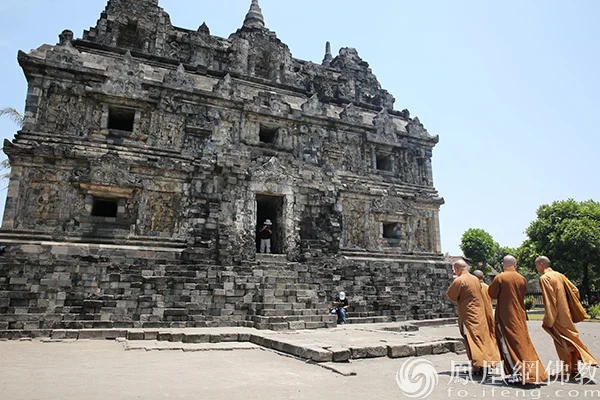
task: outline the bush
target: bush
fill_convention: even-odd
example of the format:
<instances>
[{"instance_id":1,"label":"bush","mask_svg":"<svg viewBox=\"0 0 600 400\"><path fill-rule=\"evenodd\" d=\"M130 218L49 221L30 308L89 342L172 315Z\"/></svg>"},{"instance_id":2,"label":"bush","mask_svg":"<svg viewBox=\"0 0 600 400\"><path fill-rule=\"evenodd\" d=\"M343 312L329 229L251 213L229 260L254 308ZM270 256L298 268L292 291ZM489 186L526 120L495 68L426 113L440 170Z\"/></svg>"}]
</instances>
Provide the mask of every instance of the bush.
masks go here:
<instances>
[{"instance_id":1,"label":"bush","mask_svg":"<svg viewBox=\"0 0 600 400\"><path fill-rule=\"evenodd\" d=\"M591 306L588 311L590 316L594 319L600 319L600 304L596 304L598 305Z\"/></svg>"},{"instance_id":2,"label":"bush","mask_svg":"<svg viewBox=\"0 0 600 400\"><path fill-rule=\"evenodd\" d=\"M532 297L526 297L524 300L524 305L526 310L530 310L533 308L534 302L535 299Z\"/></svg>"}]
</instances>

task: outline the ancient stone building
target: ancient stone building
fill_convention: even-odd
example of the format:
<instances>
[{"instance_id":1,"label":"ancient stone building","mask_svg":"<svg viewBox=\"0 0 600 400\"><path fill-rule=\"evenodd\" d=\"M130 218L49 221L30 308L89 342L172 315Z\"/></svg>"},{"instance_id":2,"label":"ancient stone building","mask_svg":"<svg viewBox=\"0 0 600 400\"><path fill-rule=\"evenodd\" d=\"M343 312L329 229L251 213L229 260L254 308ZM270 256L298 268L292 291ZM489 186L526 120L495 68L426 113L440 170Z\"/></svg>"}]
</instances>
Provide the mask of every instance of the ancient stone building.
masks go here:
<instances>
[{"instance_id":1,"label":"ancient stone building","mask_svg":"<svg viewBox=\"0 0 600 400\"><path fill-rule=\"evenodd\" d=\"M450 273L440 253L438 213L442 200L433 186L431 157L437 140L407 111L394 111L394 97L382 88L369 66L353 48L343 48L335 58L328 44L321 64L294 59L288 47L266 28L262 12L255 0L240 29L228 38L214 37L205 23L195 30L174 27L157 0L110 0L96 25L77 39L66 29L57 44L17 55L28 82L24 129L3 146L13 166L0 240L9 246L0 260L0 329L37 329L124 326L204 326L240 324L272 329L325 327L335 324L326 307L341 288L348 292L354 316L381 320L438 318L453 313L444 296ZM257 255L257 231L266 219L273 221L272 255Z\"/></svg>"}]
</instances>

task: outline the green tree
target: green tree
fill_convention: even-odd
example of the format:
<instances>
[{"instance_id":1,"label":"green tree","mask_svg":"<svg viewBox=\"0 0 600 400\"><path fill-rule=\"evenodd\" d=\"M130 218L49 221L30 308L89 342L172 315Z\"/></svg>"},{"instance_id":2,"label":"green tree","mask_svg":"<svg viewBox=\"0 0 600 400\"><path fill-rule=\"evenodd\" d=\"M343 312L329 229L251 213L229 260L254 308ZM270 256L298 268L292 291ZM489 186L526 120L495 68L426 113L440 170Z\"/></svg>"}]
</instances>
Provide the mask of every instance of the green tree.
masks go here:
<instances>
[{"instance_id":1,"label":"green tree","mask_svg":"<svg viewBox=\"0 0 600 400\"><path fill-rule=\"evenodd\" d=\"M506 246L499 246L496 251L495 256L489 261L490 265L494 267L497 271L502 272L502 268L501 264L505 256L509 255L516 256L518 250L514 248Z\"/></svg>"},{"instance_id":2,"label":"green tree","mask_svg":"<svg viewBox=\"0 0 600 400\"><path fill-rule=\"evenodd\" d=\"M537 219L531 223L527 231L532 246L526 256L530 258L535 254L542 254L548 256L555 267L563 272L573 280L581 282L583 294L589 300L591 292L591 285L599 277L600 259L600 203L592 200L580 202L570 199L563 201L556 201L550 205L542 205L537 212Z\"/></svg>"},{"instance_id":3,"label":"green tree","mask_svg":"<svg viewBox=\"0 0 600 400\"><path fill-rule=\"evenodd\" d=\"M14 108L10 107L5 107L7 108L0 109L0 117L4 117L8 118L14 122L19 128L23 127L24 120L24 116L20 113ZM8 157L0 162L0 171L6 171L0 175L0 180L4 180L10 178L10 163Z\"/></svg>"},{"instance_id":4,"label":"green tree","mask_svg":"<svg viewBox=\"0 0 600 400\"><path fill-rule=\"evenodd\" d=\"M517 262L520 267L521 268L531 272L535 272L535 259L541 255L537 250L535 245L530 239L526 239L516 251L515 256L517 258Z\"/></svg>"},{"instance_id":5,"label":"green tree","mask_svg":"<svg viewBox=\"0 0 600 400\"><path fill-rule=\"evenodd\" d=\"M466 257L471 260L480 268L487 272L488 268L487 263L493 260L499 248L498 244L494 240L491 235L484 230L472 228L465 232L462 237L460 247Z\"/></svg>"}]
</instances>

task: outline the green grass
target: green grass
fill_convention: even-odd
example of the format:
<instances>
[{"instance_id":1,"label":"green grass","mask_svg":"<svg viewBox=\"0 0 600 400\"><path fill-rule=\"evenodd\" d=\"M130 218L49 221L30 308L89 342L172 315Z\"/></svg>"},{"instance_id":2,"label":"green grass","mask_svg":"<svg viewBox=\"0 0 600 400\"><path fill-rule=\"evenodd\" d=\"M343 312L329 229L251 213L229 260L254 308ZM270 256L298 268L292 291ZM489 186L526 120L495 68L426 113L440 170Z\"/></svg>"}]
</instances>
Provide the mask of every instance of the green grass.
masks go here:
<instances>
[{"instance_id":1,"label":"green grass","mask_svg":"<svg viewBox=\"0 0 600 400\"><path fill-rule=\"evenodd\" d=\"M543 320L544 316L544 314L534 314L528 313L528 316L529 320L539 321Z\"/></svg>"},{"instance_id":2,"label":"green grass","mask_svg":"<svg viewBox=\"0 0 600 400\"><path fill-rule=\"evenodd\" d=\"M542 321L544 317L544 314L536 313L528 313L528 317L530 321ZM600 319L590 319L583 321L584 322L591 322L600 323Z\"/></svg>"}]
</instances>

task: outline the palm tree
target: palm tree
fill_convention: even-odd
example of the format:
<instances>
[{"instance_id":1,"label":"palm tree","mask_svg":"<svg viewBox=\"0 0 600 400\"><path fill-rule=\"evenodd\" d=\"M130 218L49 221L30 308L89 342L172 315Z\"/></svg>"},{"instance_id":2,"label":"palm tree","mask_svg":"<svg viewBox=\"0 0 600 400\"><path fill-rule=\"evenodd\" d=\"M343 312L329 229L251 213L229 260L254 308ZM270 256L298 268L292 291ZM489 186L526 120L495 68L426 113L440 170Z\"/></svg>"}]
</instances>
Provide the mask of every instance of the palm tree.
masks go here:
<instances>
[{"instance_id":1,"label":"palm tree","mask_svg":"<svg viewBox=\"0 0 600 400\"><path fill-rule=\"evenodd\" d=\"M10 107L5 107L7 108L0 109L0 117L6 117L13 121L19 128L23 127L24 120L24 116L20 113L14 108ZM5 171L3 170L8 170L8 171L0 175L0 181L10 178L10 163L8 157L0 162L0 170Z\"/></svg>"}]
</instances>

